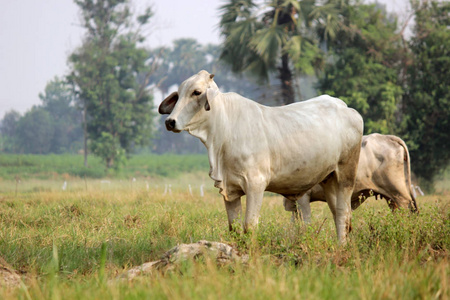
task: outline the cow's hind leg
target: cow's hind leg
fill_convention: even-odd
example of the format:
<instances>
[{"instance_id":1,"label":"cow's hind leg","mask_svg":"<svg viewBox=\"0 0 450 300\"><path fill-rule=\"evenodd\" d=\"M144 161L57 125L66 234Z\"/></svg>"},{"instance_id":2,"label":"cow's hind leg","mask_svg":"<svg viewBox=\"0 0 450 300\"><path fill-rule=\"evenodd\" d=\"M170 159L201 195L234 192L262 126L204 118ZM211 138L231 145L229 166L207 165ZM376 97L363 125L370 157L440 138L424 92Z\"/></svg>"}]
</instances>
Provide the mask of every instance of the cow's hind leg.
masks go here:
<instances>
[{"instance_id":1,"label":"cow's hind leg","mask_svg":"<svg viewBox=\"0 0 450 300\"><path fill-rule=\"evenodd\" d=\"M311 220L311 216L310 197L309 193L305 193L302 197L299 198L294 201L287 198L283 198L283 204L286 211L288 211L292 212L291 218L291 222L295 224L297 220L300 220L307 224L309 224Z\"/></svg>"},{"instance_id":2,"label":"cow's hind leg","mask_svg":"<svg viewBox=\"0 0 450 300\"><path fill-rule=\"evenodd\" d=\"M242 212L241 203L241 197L236 198L231 200L224 200L228 218L229 228L230 231L235 231L237 228L234 227L241 225L241 220L240 220ZM235 224L238 222L240 224Z\"/></svg>"},{"instance_id":3,"label":"cow's hind leg","mask_svg":"<svg viewBox=\"0 0 450 300\"><path fill-rule=\"evenodd\" d=\"M351 215L351 198L353 187L351 184L346 186L338 181L338 177L336 173L332 173L327 179L326 182L323 182L322 185L327 203L333 215L336 228L337 232L338 240L342 243L346 242L347 235L350 229Z\"/></svg>"},{"instance_id":4,"label":"cow's hind leg","mask_svg":"<svg viewBox=\"0 0 450 300\"><path fill-rule=\"evenodd\" d=\"M335 221L337 232L338 238L341 243L346 243L347 236L351 229L351 197L353 190L353 185L347 185L342 183L338 185L336 204L336 212Z\"/></svg>"},{"instance_id":5,"label":"cow's hind leg","mask_svg":"<svg viewBox=\"0 0 450 300\"><path fill-rule=\"evenodd\" d=\"M289 199L285 197L283 199L283 205L286 211L291 212L292 212L291 218L291 222L294 224L299 217L299 216L297 208L297 202Z\"/></svg>"},{"instance_id":6,"label":"cow's hind leg","mask_svg":"<svg viewBox=\"0 0 450 300\"><path fill-rule=\"evenodd\" d=\"M297 207L297 212L296 210L297 217L300 214L301 221L302 219L304 223L309 224L311 221L311 211L310 198L311 198L309 193L306 193L296 201Z\"/></svg>"},{"instance_id":7,"label":"cow's hind leg","mask_svg":"<svg viewBox=\"0 0 450 300\"><path fill-rule=\"evenodd\" d=\"M359 159L360 145L354 147L345 160L345 163L340 163L335 173L336 182L337 182L336 214L335 221L338 238L341 243L345 243L347 239L347 236L351 229L351 200L356 178L356 172Z\"/></svg>"},{"instance_id":8,"label":"cow's hind leg","mask_svg":"<svg viewBox=\"0 0 450 300\"><path fill-rule=\"evenodd\" d=\"M322 185L324 192L326 201L333 215L334 220L336 223L336 210L337 190L337 181L335 177L334 173L327 177L327 179L323 182L320 184Z\"/></svg>"}]
</instances>

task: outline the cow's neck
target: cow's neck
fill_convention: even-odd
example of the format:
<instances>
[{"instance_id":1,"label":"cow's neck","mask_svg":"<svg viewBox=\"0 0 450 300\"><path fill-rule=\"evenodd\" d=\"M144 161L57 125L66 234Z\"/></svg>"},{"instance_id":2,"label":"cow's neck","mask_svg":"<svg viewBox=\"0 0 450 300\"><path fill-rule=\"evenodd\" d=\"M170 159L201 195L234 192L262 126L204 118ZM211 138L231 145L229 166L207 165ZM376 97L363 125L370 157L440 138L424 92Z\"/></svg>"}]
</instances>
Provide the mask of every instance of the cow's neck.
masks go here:
<instances>
[{"instance_id":1,"label":"cow's neck","mask_svg":"<svg viewBox=\"0 0 450 300\"><path fill-rule=\"evenodd\" d=\"M188 130L190 134L200 139L207 149L210 166L210 176L215 182L215 186L220 189L220 193L227 198L226 187L224 183L224 179L221 162L224 154L222 150L223 145L229 140L231 128L233 123L230 117L233 113L232 106L226 98L222 94L220 99L215 99L214 107L208 112L209 116L206 122L202 123L202 126Z\"/></svg>"}]
</instances>

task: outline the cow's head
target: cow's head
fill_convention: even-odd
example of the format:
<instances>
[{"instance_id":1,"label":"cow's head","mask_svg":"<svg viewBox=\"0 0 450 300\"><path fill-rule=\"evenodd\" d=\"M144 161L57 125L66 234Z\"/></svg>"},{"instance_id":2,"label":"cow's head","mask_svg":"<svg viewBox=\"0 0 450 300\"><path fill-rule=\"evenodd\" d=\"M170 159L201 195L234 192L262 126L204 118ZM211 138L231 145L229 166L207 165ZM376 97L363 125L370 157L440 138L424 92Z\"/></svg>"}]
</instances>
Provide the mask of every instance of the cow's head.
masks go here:
<instances>
[{"instance_id":1,"label":"cow's head","mask_svg":"<svg viewBox=\"0 0 450 300\"><path fill-rule=\"evenodd\" d=\"M178 91L171 94L165 99L162 102L159 107L159 114L169 114L165 122L167 130L177 132L191 128L195 128L204 121L206 115L211 108L211 101L214 95L218 92L218 88L213 79L214 75L202 70L198 74L194 75L183 82L179 87Z\"/></svg>"}]
</instances>

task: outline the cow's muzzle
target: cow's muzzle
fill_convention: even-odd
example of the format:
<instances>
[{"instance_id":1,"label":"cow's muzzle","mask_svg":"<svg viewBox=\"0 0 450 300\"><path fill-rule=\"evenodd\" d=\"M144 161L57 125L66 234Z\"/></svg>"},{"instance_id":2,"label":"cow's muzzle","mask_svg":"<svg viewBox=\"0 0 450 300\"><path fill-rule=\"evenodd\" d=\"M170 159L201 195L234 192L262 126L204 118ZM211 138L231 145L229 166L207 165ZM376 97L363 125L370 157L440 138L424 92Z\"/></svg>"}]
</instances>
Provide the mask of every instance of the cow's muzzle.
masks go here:
<instances>
[{"instance_id":1,"label":"cow's muzzle","mask_svg":"<svg viewBox=\"0 0 450 300\"><path fill-rule=\"evenodd\" d=\"M175 119L169 118L168 117L165 121L165 124L168 131L174 131L175 129L176 123Z\"/></svg>"}]
</instances>

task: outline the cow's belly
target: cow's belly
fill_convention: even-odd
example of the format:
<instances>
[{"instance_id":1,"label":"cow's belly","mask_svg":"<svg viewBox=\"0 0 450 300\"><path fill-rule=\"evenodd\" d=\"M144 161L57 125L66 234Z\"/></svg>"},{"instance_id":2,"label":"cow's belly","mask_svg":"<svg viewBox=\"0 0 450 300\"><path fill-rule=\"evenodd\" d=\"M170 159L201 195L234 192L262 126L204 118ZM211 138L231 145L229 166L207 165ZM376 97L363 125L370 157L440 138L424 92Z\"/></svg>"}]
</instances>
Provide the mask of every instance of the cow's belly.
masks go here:
<instances>
[{"instance_id":1,"label":"cow's belly","mask_svg":"<svg viewBox=\"0 0 450 300\"><path fill-rule=\"evenodd\" d=\"M287 184L279 185L273 185L275 184L270 185L266 188L266 192L267 191L275 193L282 195L296 195L294 196L302 195L308 191L315 184L311 185L307 185L295 183L293 183L288 185Z\"/></svg>"},{"instance_id":2,"label":"cow's belly","mask_svg":"<svg viewBox=\"0 0 450 300\"><path fill-rule=\"evenodd\" d=\"M287 176L274 177L269 183L266 189L268 191L285 195L303 194L310 189L315 185L323 180L329 173L322 172L313 175L299 174L293 173L286 177Z\"/></svg>"},{"instance_id":3,"label":"cow's belly","mask_svg":"<svg viewBox=\"0 0 450 300\"><path fill-rule=\"evenodd\" d=\"M275 173L272 173L266 190L269 191L285 195L303 194L317 184L321 182L334 170L336 163L330 163L322 165L297 165L299 166L292 165L286 166L281 170Z\"/></svg>"}]
</instances>

